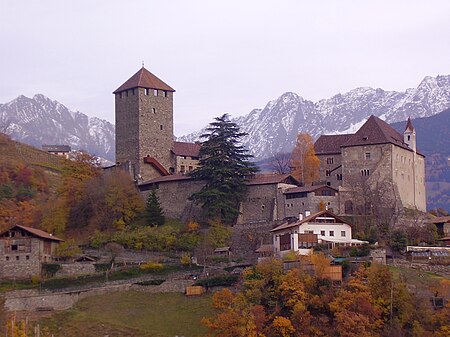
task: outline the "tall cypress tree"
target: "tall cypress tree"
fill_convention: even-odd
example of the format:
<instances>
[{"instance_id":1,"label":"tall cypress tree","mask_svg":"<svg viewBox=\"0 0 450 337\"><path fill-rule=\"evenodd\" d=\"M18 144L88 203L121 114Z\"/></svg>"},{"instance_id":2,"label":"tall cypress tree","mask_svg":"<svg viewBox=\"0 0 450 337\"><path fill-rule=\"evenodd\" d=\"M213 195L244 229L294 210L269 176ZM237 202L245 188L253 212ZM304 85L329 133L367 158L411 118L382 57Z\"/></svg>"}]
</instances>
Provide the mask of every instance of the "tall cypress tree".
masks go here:
<instances>
[{"instance_id":1,"label":"tall cypress tree","mask_svg":"<svg viewBox=\"0 0 450 337\"><path fill-rule=\"evenodd\" d=\"M152 226L163 225L165 221L164 213L163 210L160 205L159 199L155 192L155 190L152 190L149 195L147 199L145 212L145 216L146 222L147 224Z\"/></svg>"},{"instance_id":2,"label":"tall cypress tree","mask_svg":"<svg viewBox=\"0 0 450 337\"><path fill-rule=\"evenodd\" d=\"M200 136L206 140L202 143L200 153L201 158L199 167L189 175L196 180L202 180L206 183L200 191L192 195L191 199L202 205L204 211L206 216L229 223L233 222L239 214L239 204L244 196L246 189L245 181L258 171L257 167L247 159L252 157L241 144L240 139L247 134L240 131L236 123L231 122L228 115L224 114L223 116L215 118L215 121L210 124L205 133Z\"/></svg>"}]
</instances>

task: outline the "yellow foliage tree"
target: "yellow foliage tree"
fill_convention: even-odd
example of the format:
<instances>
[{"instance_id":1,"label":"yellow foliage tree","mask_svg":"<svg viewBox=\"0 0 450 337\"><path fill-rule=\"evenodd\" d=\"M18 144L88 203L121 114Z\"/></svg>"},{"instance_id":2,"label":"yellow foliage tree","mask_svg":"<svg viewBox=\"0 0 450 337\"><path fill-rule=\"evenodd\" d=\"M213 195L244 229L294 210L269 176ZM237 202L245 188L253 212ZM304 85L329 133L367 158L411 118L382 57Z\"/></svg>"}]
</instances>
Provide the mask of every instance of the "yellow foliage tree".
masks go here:
<instances>
[{"instance_id":1,"label":"yellow foliage tree","mask_svg":"<svg viewBox=\"0 0 450 337\"><path fill-rule=\"evenodd\" d=\"M292 174L296 179L305 184L309 184L316 180L318 180L320 175L319 176L320 161L316 155L314 148L314 143L312 138L309 134L305 133L299 133L297 137L296 144L294 148L291 156L291 160Z\"/></svg>"}]
</instances>

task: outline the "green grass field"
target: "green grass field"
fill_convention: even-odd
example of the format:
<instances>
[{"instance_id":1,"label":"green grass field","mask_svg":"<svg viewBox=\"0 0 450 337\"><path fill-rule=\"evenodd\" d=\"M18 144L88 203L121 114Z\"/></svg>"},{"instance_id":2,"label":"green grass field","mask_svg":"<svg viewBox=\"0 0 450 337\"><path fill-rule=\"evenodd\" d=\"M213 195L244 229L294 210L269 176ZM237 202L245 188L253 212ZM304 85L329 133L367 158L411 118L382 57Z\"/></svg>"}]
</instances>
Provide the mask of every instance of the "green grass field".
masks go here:
<instances>
[{"instance_id":1,"label":"green grass field","mask_svg":"<svg viewBox=\"0 0 450 337\"><path fill-rule=\"evenodd\" d=\"M180 293L165 293L151 294L143 292L127 291L86 298L78 303L74 308L41 320L41 326L46 326L54 333L55 337L91 337L102 336L117 337L121 336L140 337L172 337L176 336L195 337L203 334L207 331L201 324L202 317L213 315L214 311L211 305L211 294L200 297L187 297Z\"/></svg>"}]
</instances>

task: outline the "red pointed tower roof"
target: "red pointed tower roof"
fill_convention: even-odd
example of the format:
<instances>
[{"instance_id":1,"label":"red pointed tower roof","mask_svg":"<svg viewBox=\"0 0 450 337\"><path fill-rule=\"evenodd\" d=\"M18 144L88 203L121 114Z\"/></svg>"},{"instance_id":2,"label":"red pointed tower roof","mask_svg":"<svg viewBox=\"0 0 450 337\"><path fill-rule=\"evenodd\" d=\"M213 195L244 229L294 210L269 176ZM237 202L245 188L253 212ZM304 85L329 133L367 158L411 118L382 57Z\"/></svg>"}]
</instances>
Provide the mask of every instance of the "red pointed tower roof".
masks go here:
<instances>
[{"instance_id":1,"label":"red pointed tower roof","mask_svg":"<svg viewBox=\"0 0 450 337\"><path fill-rule=\"evenodd\" d=\"M156 76L143 67L136 73L117 89L113 93L115 94L129 89L141 87L142 88L157 89L174 92L175 90L161 80Z\"/></svg>"},{"instance_id":2,"label":"red pointed tower roof","mask_svg":"<svg viewBox=\"0 0 450 337\"><path fill-rule=\"evenodd\" d=\"M405 131L414 131L414 126L413 126L410 118L409 116L406 126Z\"/></svg>"}]
</instances>

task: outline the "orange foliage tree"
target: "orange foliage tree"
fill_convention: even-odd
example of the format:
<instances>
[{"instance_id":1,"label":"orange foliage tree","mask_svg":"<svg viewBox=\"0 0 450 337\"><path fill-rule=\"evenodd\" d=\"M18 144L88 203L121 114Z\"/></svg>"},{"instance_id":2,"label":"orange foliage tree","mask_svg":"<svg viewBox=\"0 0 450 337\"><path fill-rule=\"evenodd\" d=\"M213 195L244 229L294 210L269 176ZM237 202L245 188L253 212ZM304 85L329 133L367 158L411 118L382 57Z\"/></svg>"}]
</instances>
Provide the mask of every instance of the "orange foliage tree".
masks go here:
<instances>
[{"instance_id":1,"label":"orange foliage tree","mask_svg":"<svg viewBox=\"0 0 450 337\"><path fill-rule=\"evenodd\" d=\"M297 137L296 144L294 148L291 156L291 160L292 174L296 179L305 184L309 184L318 179L319 179L319 172L320 162L318 158L315 153L314 147L314 143L312 138L309 134L305 133L299 133Z\"/></svg>"}]
</instances>

